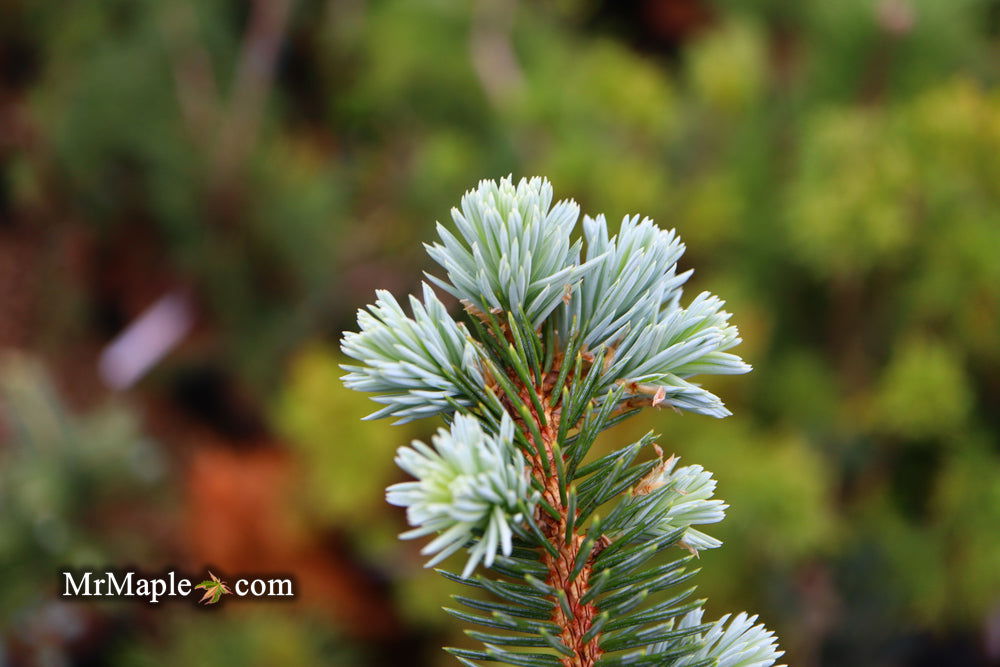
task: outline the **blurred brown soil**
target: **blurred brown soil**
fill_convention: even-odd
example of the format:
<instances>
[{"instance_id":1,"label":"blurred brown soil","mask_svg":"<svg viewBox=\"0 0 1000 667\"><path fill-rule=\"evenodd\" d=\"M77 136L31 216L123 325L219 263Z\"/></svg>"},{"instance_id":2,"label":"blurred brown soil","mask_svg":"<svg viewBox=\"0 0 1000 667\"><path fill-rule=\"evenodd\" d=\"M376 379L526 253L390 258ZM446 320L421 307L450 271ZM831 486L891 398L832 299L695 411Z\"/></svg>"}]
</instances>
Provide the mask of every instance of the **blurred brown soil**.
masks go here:
<instances>
[{"instance_id":1,"label":"blurred brown soil","mask_svg":"<svg viewBox=\"0 0 1000 667\"><path fill-rule=\"evenodd\" d=\"M297 603L329 612L339 626L354 636L368 638L387 637L398 633L398 621L377 581L363 572L342 552L318 541L315 528L304 523L297 507L295 487L299 483L295 462L287 452L272 446L239 451L209 443L207 438L191 449L188 463L185 496L186 527L189 567L198 568L209 564L225 573L291 574L294 579Z\"/></svg>"}]
</instances>

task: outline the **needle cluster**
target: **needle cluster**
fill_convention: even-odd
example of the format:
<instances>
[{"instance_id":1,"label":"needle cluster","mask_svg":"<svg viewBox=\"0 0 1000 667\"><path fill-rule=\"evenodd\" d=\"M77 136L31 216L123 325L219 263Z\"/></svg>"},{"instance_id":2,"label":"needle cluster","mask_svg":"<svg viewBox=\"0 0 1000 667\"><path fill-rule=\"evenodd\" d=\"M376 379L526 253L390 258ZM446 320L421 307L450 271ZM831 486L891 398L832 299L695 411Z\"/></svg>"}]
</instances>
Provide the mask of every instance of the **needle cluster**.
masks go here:
<instances>
[{"instance_id":1,"label":"needle cluster","mask_svg":"<svg viewBox=\"0 0 1000 667\"><path fill-rule=\"evenodd\" d=\"M388 292L378 292L375 305L358 312L359 331L345 333L341 349L358 363L346 365L345 385L371 394L383 407L368 417L392 416L399 421L441 415L448 426L426 443L400 448L396 463L414 479L388 487L388 502L405 507L412 529L403 538L431 538L422 550L432 565L463 550L467 556L462 573L438 572L481 593L454 598L466 609L445 609L464 622L485 628L467 631L482 648L447 648L461 663L500 662L515 665L645 665L769 667L781 656L774 635L744 613L703 624L704 600L693 599L691 560L702 550L722 545L696 527L722 521L727 505L714 497L716 482L700 465L678 466L676 456L664 460L652 434L598 458L589 455L598 434L648 406L661 406L720 418L730 414L720 399L697 383L697 376L747 373L751 368L731 351L741 340L719 298L702 292L685 305L682 290L691 272L677 269L685 247L674 231L663 231L650 220L627 216L613 235L603 215L583 217L583 238L571 238L581 212L575 201L555 201L548 180L482 181L452 212L454 230L438 224L439 241L425 247L445 273L427 278L457 300L464 309L462 321L455 319L426 283L421 300L410 296L410 315Z\"/></svg>"}]
</instances>

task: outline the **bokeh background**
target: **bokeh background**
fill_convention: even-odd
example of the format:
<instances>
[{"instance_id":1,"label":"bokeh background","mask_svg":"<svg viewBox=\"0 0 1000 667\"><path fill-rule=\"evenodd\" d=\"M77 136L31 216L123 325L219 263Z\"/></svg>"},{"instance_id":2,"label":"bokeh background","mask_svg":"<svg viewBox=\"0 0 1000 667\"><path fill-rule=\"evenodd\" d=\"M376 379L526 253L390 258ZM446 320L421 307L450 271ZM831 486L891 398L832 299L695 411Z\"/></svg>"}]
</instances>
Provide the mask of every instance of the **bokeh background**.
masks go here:
<instances>
[{"instance_id":1,"label":"bokeh background","mask_svg":"<svg viewBox=\"0 0 1000 667\"><path fill-rule=\"evenodd\" d=\"M606 435L603 446L625 443L653 427L664 449L714 470L731 510L718 532L727 545L700 558L710 615L750 608L779 632L791 666L1000 665L1000 3L996 0L555 0L515 3L502 0L79 0L55 3L3 0L0 14L0 665L445 665L441 645L467 642L440 608L454 588L423 569L414 545L397 542L404 515L383 502L384 485L402 479L391 462L394 449L438 424L361 423L374 404L341 388L337 340L377 286L404 295L431 265L420 244L479 178L543 174L590 213L642 213L678 230L689 247L682 266L697 269L688 292L707 288L725 297L745 338L741 353L757 369L749 376L710 381L736 415L724 421L652 410ZM295 603L226 601L205 611L185 601L161 604L60 602L58 569L85 566L293 573L299 594Z\"/></svg>"}]
</instances>

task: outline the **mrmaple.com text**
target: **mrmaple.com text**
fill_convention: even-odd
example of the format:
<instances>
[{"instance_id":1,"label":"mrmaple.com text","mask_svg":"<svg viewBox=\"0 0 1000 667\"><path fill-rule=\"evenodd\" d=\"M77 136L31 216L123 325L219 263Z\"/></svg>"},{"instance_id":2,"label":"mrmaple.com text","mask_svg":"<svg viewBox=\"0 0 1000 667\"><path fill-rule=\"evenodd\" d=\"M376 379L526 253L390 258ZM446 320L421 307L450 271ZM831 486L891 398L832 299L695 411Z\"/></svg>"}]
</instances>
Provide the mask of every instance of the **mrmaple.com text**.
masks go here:
<instances>
[{"instance_id":1,"label":"mrmaple.com text","mask_svg":"<svg viewBox=\"0 0 1000 667\"><path fill-rule=\"evenodd\" d=\"M75 598L133 598L156 604L163 599L191 597L193 593L200 596L202 601L216 602L224 594L234 594L238 597L271 598L291 598L295 595L293 581L290 577L247 577L237 578L231 588L209 571L209 578L193 579L179 575L173 570L157 576L147 576L135 571L64 571L60 573L62 580L61 596Z\"/></svg>"}]
</instances>

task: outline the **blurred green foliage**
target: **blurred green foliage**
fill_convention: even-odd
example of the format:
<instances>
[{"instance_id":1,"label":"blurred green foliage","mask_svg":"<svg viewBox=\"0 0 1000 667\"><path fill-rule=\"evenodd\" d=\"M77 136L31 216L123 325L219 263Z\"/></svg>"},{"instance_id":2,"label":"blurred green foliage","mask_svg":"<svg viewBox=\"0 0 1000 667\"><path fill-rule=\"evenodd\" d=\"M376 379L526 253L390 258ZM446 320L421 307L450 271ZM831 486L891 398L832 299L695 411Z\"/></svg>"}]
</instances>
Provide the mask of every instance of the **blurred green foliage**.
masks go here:
<instances>
[{"instance_id":1,"label":"blurred green foliage","mask_svg":"<svg viewBox=\"0 0 1000 667\"><path fill-rule=\"evenodd\" d=\"M819 1L738 0L698 3L712 17L706 26L669 38L671 55L637 49L656 21L603 21L615 3L567 2L510 5L402 0L296 3L284 30L285 44L253 130L239 136L242 160L230 165L218 137L240 120L239 75L245 28L261 9L223 0L169 3L103 0L55 4L19 2L0 10L3 32L29 44L39 66L24 90L22 111L37 138L9 154L0 168L10 217L83 226L104 243L152 230L160 260L178 281L192 285L216 334L207 352L251 385L302 464L304 510L316 524L336 527L397 586L398 603L425 625L443 617L425 612L439 595L407 583L418 555L390 539L403 519L382 505L382 488L395 479L392 450L421 433L356 422L375 407L341 389L332 344L374 287L411 290L408 277L429 265L420 246L466 188L484 176L545 174L563 195L614 218L637 211L678 230L699 270L688 293L709 288L728 299L755 373L715 387L736 414L725 422L661 413L606 437L625 439L655 427L665 450L713 470L732 509L721 536L730 546L702 557L719 560L700 580L715 605L759 610L787 644L790 664L906 664L893 643L932 632L978 631L1000 598L1000 261L1000 78L996 1L878 0ZM70 549L96 549L90 526L75 518L84 482L102 490L127 481L138 435L118 417L85 417L79 441L118 450L62 466L14 445L3 449L3 562L31 563L33 578ZM193 634L176 648L178 665L200 650ZM116 561L118 548L104 543L95 553ZM248 632L240 619L218 632ZM74 440L46 439L63 452Z\"/></svg>"},{"instance_id":2,"label":"blurred green foliage","mask_svg":"<svg viewBox=\"0 0 1000 667\"><path fill-rule=\"evenodd\" d=\"M11 579L4 584L0 612L10 614L34 597L30 594L39 582L51 579L56 566L81 567L99 566L115 554L148 555L154 547L128 532L116 529L115 507L135 495L156 488L166 472L160 452L139 431L135 418L122 406L111 404L82 415L73 415L59 397L39 364L29 358L9 357L0 366L0 402L9 431L4 449L0 453L0 504L3 508L3 520L0 524L0 565Z\"/></svg>"},{"instance_id":3,"label":"blurred green foliage","mask_svg":"<svg viewBox=\"0 0 1000 667\"><path fill-rule=\"evenodd\" d=\"M58 394L40 363L31 358L10 353L0 361L0 407L7 432L0 453L0 569L3 573L0 600L0 648L8 641L74 634L79 619L73 612L64 613L47 603L59 595L59 571L68 568L108 567L110 563L155 563L160 545L151 532L141 532L139 527L151 528L147 515L136 513L132 505L136 496L146 496L148 511L156 508L155 497L164 492L165 463L159 450L141 433L136 419L123 404L110 403L83 414L73 414ZM58 640L49 659L63 660Z\"/></svg>"},{"instance_id":4,"label":"blurred green foliage","mask_svg":"<svg viewBox=\"0 0 1000 667\"><path fill-rule=\"evenodd\" d=\"M116 664L126 667L145 667L154 666L179 667L193 665L208 667L221 667L227 665L259 665L263 667L277 667L287 665L340 665L361 664L362 657L338 641L328 625L318 618L298 617L275 611L242 611L224 616L208 613L173 614L164 624L163 635L149 645L127 646L118 657Z\"/></svg>"},{"instance_id":5,"label":"blurred green foliage","mask_svg":"<svg viewBox=\"0 0 1000 667\"><path fill-rule=\"evenodd\" d=\"M344 389L337 379L343 374L338 365L339 359L323 348L314 347L302 351L291 364L287 387L277 403L276 423L303 461L303 501L314 518L322 524L334 525L348 533L360 549L369 550L371 558L393 546L398 520L385 512L382 506L385 488L397 475L393 468L380 462L392 460L399 443L408 441L407 427L392 428L381 423L374 425L372 434L358 416L373 411L366 397ZM331 434L335 434L340 446L330 446Z\"/></svg>"}]
</instances>

